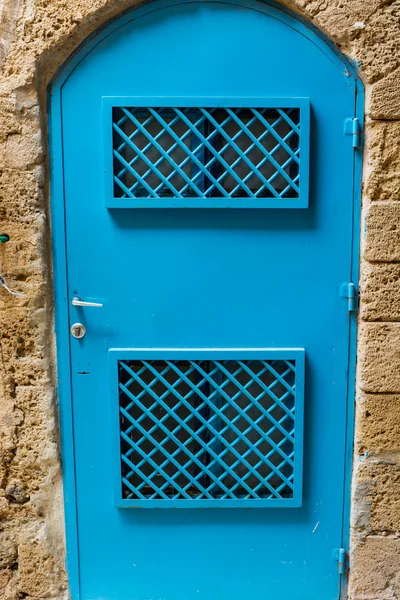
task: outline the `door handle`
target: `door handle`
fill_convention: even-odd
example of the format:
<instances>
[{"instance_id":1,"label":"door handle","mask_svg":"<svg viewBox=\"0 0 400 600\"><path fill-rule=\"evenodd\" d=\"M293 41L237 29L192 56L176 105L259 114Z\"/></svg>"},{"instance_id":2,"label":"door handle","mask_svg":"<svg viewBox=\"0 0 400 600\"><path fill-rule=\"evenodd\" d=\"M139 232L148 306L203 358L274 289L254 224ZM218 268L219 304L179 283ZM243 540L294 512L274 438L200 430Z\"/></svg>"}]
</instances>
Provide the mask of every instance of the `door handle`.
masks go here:
<instances>
[{"instance_id":1,"label":"door handle","mask_svg":"<svg viewBox=\"0 0 400 600\"><path fill-rule=\"evenodd\" d=\"M103 304L101 303L89 302L81 300L79 297L74 297L72 300L72 304L73 306L86 307L103 307Z\"/></svg>"}]
</instances>

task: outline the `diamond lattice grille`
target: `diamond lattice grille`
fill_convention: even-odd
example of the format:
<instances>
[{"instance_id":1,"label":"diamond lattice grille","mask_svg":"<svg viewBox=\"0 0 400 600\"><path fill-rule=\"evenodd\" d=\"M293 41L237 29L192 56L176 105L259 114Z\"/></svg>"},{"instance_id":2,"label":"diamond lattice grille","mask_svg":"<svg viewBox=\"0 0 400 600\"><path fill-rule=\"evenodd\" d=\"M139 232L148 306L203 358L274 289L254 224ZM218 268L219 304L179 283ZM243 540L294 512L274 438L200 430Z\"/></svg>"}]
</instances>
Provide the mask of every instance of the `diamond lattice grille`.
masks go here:
<instances>
[{"instance_id":1,"label":"diamond lattice grille","mask_svg":"<svg viewBox=\"0 0 400 600\"><path fill-rule=\"evenodd\" d=\"M114 197L124 199L196 198L253 199L298 199L300 194L300 108L193 108L113 107L113 117Z\"/></svg>"},{"instance_id":2,"label":"diamond lattice grille","mask_svg":"<svg viewBox=\"0 0 400 600\"><path fill-rule=\"evenodd\" d=\"M296 360L120 360L118 364L119 380L120 435L122 485L122 498L126 500L225 500L292 499L296 483L294 477L296 398Z\"/></svg>"}]
</instances>

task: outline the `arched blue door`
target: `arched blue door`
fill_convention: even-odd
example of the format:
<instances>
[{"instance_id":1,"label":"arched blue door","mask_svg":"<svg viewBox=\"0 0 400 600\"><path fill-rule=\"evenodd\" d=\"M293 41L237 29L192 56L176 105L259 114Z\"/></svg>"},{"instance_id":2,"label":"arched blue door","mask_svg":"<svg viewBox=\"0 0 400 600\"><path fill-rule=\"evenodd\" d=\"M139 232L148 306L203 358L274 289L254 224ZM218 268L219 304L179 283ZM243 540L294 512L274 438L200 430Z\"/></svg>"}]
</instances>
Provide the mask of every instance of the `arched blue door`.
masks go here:
<instances>
[{"instance_id":1,"label":"arched blue door","mask_svg":"<svg viewBox=\"0 0 400 600\"><path fill-rule=\"evenodd\" d=\"M151 3L120 19L92 40L72 61L52 89L53 208L56 237L56 274L59 358L72 593L86 599L151 600L240 600L244 598L330 600L339 596L345 542L346 433L352 296L354 174L358 142L356 80L337 55L306 27L284 12L253 0Z\"/></svg>"}]
</instances>

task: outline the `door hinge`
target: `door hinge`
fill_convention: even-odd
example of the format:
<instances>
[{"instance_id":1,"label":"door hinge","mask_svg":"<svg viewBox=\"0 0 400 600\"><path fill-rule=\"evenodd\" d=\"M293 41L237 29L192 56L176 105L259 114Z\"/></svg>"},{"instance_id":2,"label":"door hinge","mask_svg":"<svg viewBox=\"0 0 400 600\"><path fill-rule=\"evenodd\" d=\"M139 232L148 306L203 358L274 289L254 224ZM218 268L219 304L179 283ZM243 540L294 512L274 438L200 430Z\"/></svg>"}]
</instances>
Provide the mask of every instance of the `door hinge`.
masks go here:
<instances>
[{"instance_id":1,"label":"door hinge","mask_svg":"<svg viewBox=\"0 0 400 600\"><path fill-rule=\"evenodd\" d=\"M360 122L358 118L349 118L345 120L344 130L344 134L352 136L352 144L353 148L359 148L361 144L361 126Z\"/></svg>"},{"instance_id":2,"label":"door hinge","mask_svg":"<svg viewBox=\"0 0 400 600\"><path fill-rule=\"evenodd\" d=\"M338 548L340 549L335 549L333 552L333 560L337 562L338 564L338 572L341 576L342 575L344 574L348 565L347 556L347 554L344 548Z\"/></svg>"},{"instance_id":3,"label":"door hinge","mask_svg":"<svg viewBox=\"0 0 400 600\"><path fill-rule=\"evenodd\" d=\"M347 299L348 303L348 311L352 312L358 310L358 294L354 284L350 282L348 283L342 284L340 291L340 297Z\"/></svg>"}]
</instances>

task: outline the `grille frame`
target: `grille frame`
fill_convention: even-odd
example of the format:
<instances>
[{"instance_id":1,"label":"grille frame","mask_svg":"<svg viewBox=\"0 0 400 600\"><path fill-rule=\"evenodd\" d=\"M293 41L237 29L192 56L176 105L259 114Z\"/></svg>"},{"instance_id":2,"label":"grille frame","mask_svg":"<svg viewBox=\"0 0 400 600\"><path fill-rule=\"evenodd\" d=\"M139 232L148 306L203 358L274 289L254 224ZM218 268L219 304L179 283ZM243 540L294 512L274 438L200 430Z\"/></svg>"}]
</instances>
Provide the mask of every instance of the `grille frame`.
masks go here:
<instances>
[{"instance_id":1,"label":"grille frame","mask_svg":"<svg viewBox=\"0 0 400 600\"><path fill-rule=\"evenodd\" d=\"M107 208L166 208L258 208L262 209L271 208L307 208L309 203L310 102L309 98L302 97L296 98L251 98L203 97L199 98L187 97L174 98L170 97L103 97L102 101L103 107L104 186L105 194L105 204ZM175 196L161 197L115 197L114 144L113 110L118 108L137 109L169 109L182 108L189 109L256 109L280 109L284 110L298 109L301 132L298 145L299 159L298 175L299 179L299 190L296 197L276 197L251 196L243 197L193 196L179 197Z\"/></svg>"},{"instance_id":2,"label":"grille frame","mask_svg":"<svg viewBox=\"0 0 400 600\"><path fill-rule=\"evenodd\" d=\"M112 441L113 483L114 505L118 508L265 508L301 507L302 502L303 440L304 418L304 377L305 349L271 349L267 348L253 349L155 349L141 348L126 349L114 348L109 350L110 387L112 415L110 420L111 426L110 436ZM119 369L121 361L152 361L150 360L193 361L219 361L230 360L255 361L260 360L269 361L286 360L295 362L295 416L293 434L295 449L293 460L293 491L291 497L262 498L196 499L179 498L153 499L148 498L142 499L133 498L129 499L123 497L121 445Z\"/></svg>"}]
</instances>

